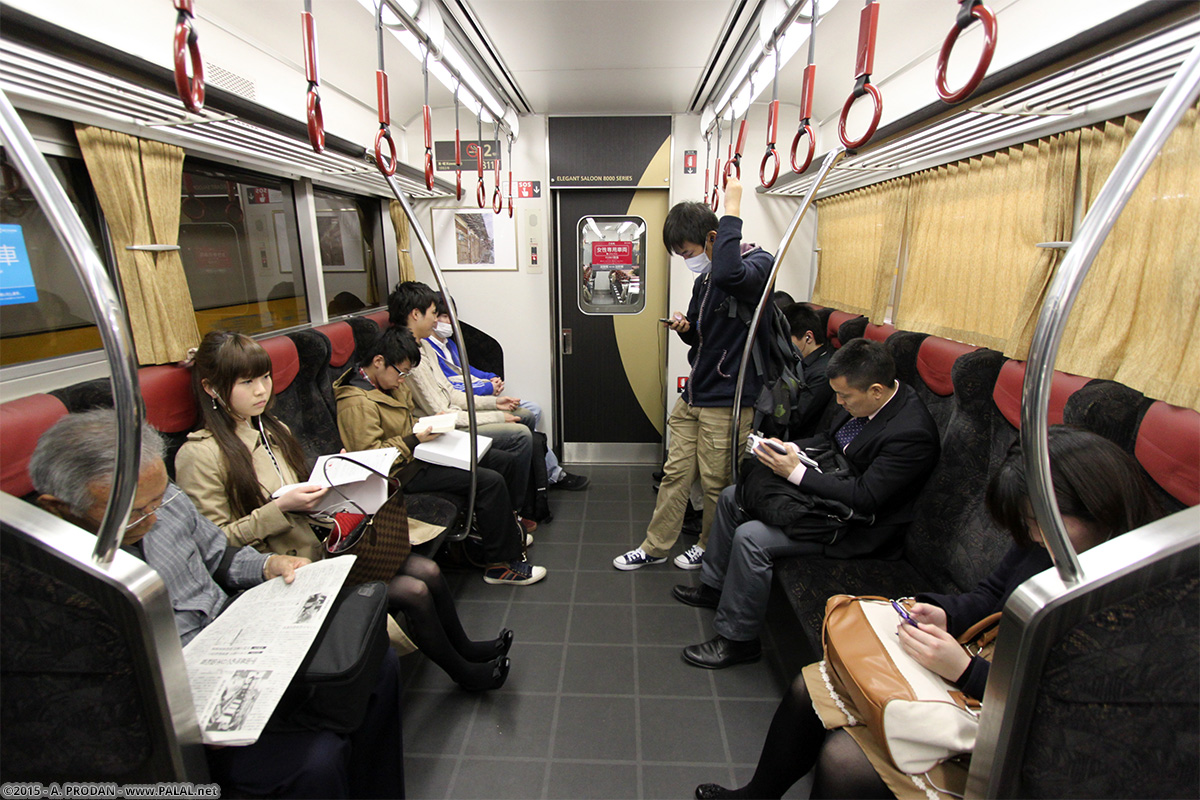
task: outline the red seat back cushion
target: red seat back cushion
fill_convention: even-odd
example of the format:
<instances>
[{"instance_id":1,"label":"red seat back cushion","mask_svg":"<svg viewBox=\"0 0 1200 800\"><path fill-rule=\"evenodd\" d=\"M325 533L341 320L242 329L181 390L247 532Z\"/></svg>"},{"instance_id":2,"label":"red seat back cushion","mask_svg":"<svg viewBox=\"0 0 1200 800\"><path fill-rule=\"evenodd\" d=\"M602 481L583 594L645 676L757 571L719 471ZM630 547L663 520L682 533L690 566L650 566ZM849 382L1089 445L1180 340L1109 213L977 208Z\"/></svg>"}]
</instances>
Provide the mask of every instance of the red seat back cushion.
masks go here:
<instances>
[{"instance_id":1,"label":"red seat back cushion","mask_svg":"<svg viewBox=\"0 0 1200 800\"><path fill-rule=\"evenodd\" d=\"M33 491L33 485L28 473L29 461L40 436L62 417L68 413L66 407L55 397L45 394L36 394L0 404L0 489L15 497L22 497Z\"/></svg>"},{"instance_id":2,"label":"red seat back cushion","mask_svg":"<svg viewBox=\"0 0 1200 800\"><path fill-rule=\"evenodd\" d=\"M864 331L864 337L868 339L880 342L885 342L898 329L889 324L877 325L869 322Z\"/></svg>"},{"instance_id":3,"label":"red seat back cushion","mask_svg":"<svg viewBox=\"0 0 1200 800\"><path fill-rule=\"evenodd\" d=\"M1158 401L1148 409L1139 428L1135 448L1136 457L1155 482L1174 497L1190 506L1200 505L1200 413Z\"/></svg>"},{"instance_id":4,"label":"red seat back cushion","mask_svg":"<svg viewBox=\"0 0 1200 800\"><path fill-rule=\"evenodd\" d=\"M978 347L960 343L934 336L929 336L922 342L917 355L917 371L923 381L932 392L940 396L949 396L953 394L952 367L959 356L975 351Z\"/></svg>"},{"instance_id":5,"label":"red seat back cushion","mask_svg":"<svg viewBox=\"0 0 1200 800\"><path fill-rule=\"evenodd\" d=\"M381 331L391 327L389 316L389 312L385 309L363 316L366 318L375 321Z\"/></svg>"},{"instance_id":6,"label":"red seat back cushion","mask_svg":"<svg viewBox=\"0 0 1200 800\"><path fill-rule=\"evenodd\" d=\"M299 369L299 359L297 350L293 341L286 336L277 336L258 341L271 356L272 366L273 389L275 393L280 393L286 390L297 376Z\"/></svg>"},{"instance_id":7,"label":"red seat back cushion","mask_svg":"<svg viewBox=\"0 0 1200 800\"><path fill-rule=\"evenodd\" d=\"M842 311L835 311L830 314L827 324L827 340L837 348L841 346L841 342L838 338L838 332L842 324L847 321L860 315Z\"/></svg>"},{"instance_id":8,"label":"red seat back cushion","mask_svg":"<svg viewBox=\"0 0 1200 800\"><path fill-rule=\"evenodd\" d=\"M146 367L139 370L139 386L146 408L146 417L151 426L160 431L170 433L190 432L197 420L197 409L191 387L191 368L168 365Z\"/></svg>"},{"instance_id":9,"label":"red seat back cushion","mask_svg":"<svg viewBox=\"0 0 1200 800\"><path fill-rule=\"evenodd\" d=\"M1020 419L1022 390L1026 369L1025 363L1009 360L1001 369L993 394L993 399L997 407L1010 424L1020 430ZM1091 379L1066 373L1055 371L1052 378L1050 397L1048 407L1048 424L1061 424L1063 420L1063 412L1066 401L1073 393L1088 383Z\"/></svg>"},{"instance_id":10,"label":"red seat back cushion","mask_svg":"<svg viewBox=\"0 0 1200 800\"><path fill-rule=\"evenodd\" d=\"M355 350L355 342L352 328L345 322L336 322L314 328L319 332L323 334L329 339L331 346L330 367L342 367L353 357Z\"/></svg>"}]
</instances>

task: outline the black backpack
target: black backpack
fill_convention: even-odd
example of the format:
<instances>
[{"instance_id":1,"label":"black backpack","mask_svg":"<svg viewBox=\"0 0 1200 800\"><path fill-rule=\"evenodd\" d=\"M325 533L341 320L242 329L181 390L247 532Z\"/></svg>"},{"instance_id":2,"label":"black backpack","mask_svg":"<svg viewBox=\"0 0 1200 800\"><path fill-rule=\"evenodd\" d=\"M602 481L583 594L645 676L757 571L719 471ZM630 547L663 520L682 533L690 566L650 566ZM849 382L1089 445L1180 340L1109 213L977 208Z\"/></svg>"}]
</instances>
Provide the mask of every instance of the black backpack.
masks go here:
<instances>
[{"instance_id":1,"label":"black backpack","mask_svg":"<svg viewBox=\"0 0 1200 800\"><path fill-rule=\"evenodd\" d=\"M800 355L792 341L787 319L774 303L769 301L765 309L751 351L753 367L761 382L761 387L754 401L754 416L752 428L768 438L775 437L785 440L793 439L798 433L799 414L797 413L802 393L807 390L800 361ZM753 318L755 307L730 297L729 316L736 316L749 328Z\"/></svg>"}]
</instances>

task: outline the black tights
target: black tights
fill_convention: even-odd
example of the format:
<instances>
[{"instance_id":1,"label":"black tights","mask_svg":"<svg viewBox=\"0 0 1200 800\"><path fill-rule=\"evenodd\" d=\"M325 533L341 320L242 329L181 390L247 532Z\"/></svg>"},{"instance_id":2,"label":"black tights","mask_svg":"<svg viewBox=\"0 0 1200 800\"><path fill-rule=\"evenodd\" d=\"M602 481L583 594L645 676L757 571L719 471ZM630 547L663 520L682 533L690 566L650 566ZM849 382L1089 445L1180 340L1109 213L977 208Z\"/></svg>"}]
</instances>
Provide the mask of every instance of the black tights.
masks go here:
<instances>
[{"instance_id":1,"label":"black tights","mask_svg":"<svg viewBox=\"0 0 1200 800\"><path fill-rule=\"evenodd\" d=\"M783 698L773 718L752 780L744 787L730 793L729 797L756 798L779 798L815 766L817 770L811 798L893 798L892 794L853 738L845 730L827 731L813 708L803 676L797 676L790 690Z\"/></svg>"},{"instance_id":2,"label":"black tights","mask_svg":"<svg viewBox=\"0 0 1200 800\"><path fill-rule=\"evenodd\" d=\"M492 674L493 666L489 663L504 653L504 637L479 642L468 638L459 619L450 590L437 564L430 559L411 553L401 570L388 584L389 611L403 611L408 621L406 631L417 646L455 681L468 687L486 683Z\"/></svg>"}]
</instances>

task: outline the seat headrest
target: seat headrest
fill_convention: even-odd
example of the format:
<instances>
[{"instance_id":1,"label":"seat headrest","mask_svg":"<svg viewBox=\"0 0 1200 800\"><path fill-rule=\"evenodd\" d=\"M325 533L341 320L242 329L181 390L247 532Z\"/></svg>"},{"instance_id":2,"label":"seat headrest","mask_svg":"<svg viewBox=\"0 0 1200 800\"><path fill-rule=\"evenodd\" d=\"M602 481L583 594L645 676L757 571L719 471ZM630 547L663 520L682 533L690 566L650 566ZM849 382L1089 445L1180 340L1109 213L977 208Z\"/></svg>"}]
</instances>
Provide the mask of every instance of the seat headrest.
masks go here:
<instances>
[{"instance_id":1,"label":"seat headrest","mask_svg":"<svg viewBox=\"0 0 1200 800\"><path fill-rule=\"evenodd\" d=\"M953 394L952 371L954 363L960 356L980 348L930 335L922 342L917 355L917 371L925 385L934 393L940 396L949 396Z\"/></svg>"},{"instance_id":2,"label":"seat headrest","mask_svg":"<svg viewBox=\"0 0 1200 800\"><path fill-rule=\"evenodd\" d=\"M827 322L827 339L836 348L840 348L841 342L838 337L839 330L842 324L849 320L856 318L859 315L843 311L838 311L834 310L829 316Z\"/></svg>"},{"instance_id":3,"label":"seat headrest","mask_svg":"<svg viewBox=\"0 0 1200 800\"><path fill-rule=\"evenodd\" d=\"M889 324L879 325L871 323L866 326L863 334L865 338L876 341L885 342L894 333L898 330L895 326Z\"/></svg>"},{"instance_id":4,"label":"seat headrest","mask_svg":"<svg viewBox=\"0 0 1200 800\"><path fill-rule=\"evenodd\" d=\"M1147 410L1139 427L1135 447L1135 456L1153 480L1174 497L1189 506L1200 504L1200 414L1193 410L1170 405L1158 400Z\"/></svg>"},{"instance_id":5,"label":"seat headrest","mask_svg":"<svg viewBox=\"0 0 1200 800\"><path fill-rule=\"evenodd\" d=\"M141 394L145 403L147 420L154 429L165 433L179 433L190 431L195 425L198 413L191 385L191 368L172 365L146 367L139 370L138 377Z\"/></svg>"},{"instance_id":6,"label":"seat headrest","mask_svg":"<svg viewBox=\"0 0 1200 800\"><path fill-rule=\"evenodd\" d=\"M272 366L273 389L276 394L285 391L292 383L299 371L299 356L294 342L286 336L276 336L258 341L271 357Z\"/></svg>"},{"instance_id":7,"label":"seat headrest","mask_svg":"<svg viewBox=\"0 0 1200 800\"><path fill-rule=\"evenodd\" d=\"M374 312L370 314L362 315L365 319L370 319L376 323L381 331L386 329L391 326L389 317L389 313L387 309L382 309L382 310Z\"/></svg>"},{"instance_id":8,"label":"seat headrest","mask_svg":"<svg viewBox=\"0 0 1200 800\"><path fill-rule=\"evenodd\" d=\"M34 488L28 473L29 462L40 436L68 413L64 403L49 394L35 394L0 404L0 489L16 497L22 497L32 492Z\"/></svg>"},{"instance_id":9,"label":"seat headrest","mask_svg":"<svg viewBox=\"0 0 1200 800\"><path fill-rule=\"evenodd\" d=\"M338 368L345 366L355 353L355 345L354 332L350 325L343 321L322 325L314 329L324 335L330 341L331 351L329 363L331 367Z\"/></svg>"},{"instance_id":10,"label":"seat headrest","mask_svg":"<svg viewBox=\"0 0 1200 800\"><path fill-rule=\"evenodd\" d=\"M1022 392L1026 369L1026 363L1010 360L1002 367L993 392L993 399L997 407L1009 423L1020 430L1020 419ZM1088 383L1091 379L1066 373L1055 371L1052 378L1050 397L1048 407L1048 424L1062 424L1064 407L1068 398L1076 391Z\"/></svg>"}]
</instances>

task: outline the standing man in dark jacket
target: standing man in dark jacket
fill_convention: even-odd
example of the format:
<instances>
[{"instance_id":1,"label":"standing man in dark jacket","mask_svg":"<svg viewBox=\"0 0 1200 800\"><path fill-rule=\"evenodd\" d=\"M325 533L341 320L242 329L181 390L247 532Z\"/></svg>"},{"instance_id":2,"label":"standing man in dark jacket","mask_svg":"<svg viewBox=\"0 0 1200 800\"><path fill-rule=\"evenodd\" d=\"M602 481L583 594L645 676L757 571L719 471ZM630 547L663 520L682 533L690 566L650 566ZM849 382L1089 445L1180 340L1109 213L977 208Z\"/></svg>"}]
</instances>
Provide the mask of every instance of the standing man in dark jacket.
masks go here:
<instances>
[{"instance_id":1,"label":"standing man in dark jacket","mask_svg":"<svg viewBox=\"0 0 1200 800\"><path fill-rule=\"evenodd\" d=\"M690 375L685 389L668 419L670 445L655 509L643 544L613 560L616 569L634 570L646 565L663 563L677 539L693 482L699 477L704 493L704 520L698 544L676 557L675 563L680 569L699 570L720 493L730 480L730 436L735 388L749 326L737 315L739 302L752 309L759 301L774 261L772 255L752 244L742 244L740 210L742 185L731 175L725 194L725 216L719 220L704 203L686 202L672 207L663 226L664 243L669 251L684 258L689 270L697 274L687 314L676 312L664 323L689 345ZM743 393L738 447L742 446L749 431L753 402L759 387L757 374L749 369Z\"/></svg>"}]
</instances>

